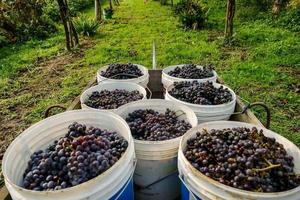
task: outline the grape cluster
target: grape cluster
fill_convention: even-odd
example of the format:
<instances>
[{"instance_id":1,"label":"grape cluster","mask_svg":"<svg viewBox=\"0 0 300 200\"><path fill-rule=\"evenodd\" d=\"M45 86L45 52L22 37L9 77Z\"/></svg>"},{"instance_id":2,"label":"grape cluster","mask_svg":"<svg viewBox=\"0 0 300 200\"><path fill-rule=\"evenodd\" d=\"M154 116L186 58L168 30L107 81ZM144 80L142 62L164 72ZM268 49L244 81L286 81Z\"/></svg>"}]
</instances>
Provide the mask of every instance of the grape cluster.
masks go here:
<instances>
[{"instance_id":1,"label":"grape cluster","mask_svg":"<svg viewBox=\"0 0 300 200\"><path fill-rule=\"evenodd\" d=\"M191 163L194 167L207 176L221 183L240 189L257 192L276 192L285 191L296 187L300 185L300 177L294 173L293 169L294 165L293 161L293 157L288 155L282 144L277 143L274 138L265 137L263 131L253 127L252 129L242 127L218 130L213 129L209 131L204 129L200 132L196 132L196 137L187 140L187 147L184 151L184 155Z\"/></svg>"},{"instance_id":2,"label":"grape cluster","mask_svg":"<svg viewBox=\"0 0 300 200\"><path fill-rule=\"evenodd\" d=\"M110 64L106 70L101 72L101 76L108 78L115 79L130 79L139 77L144 75L143 74L142 72L138 67L138 66L131 63L126 64L115 63L111 64Z\"/></svg>"},{"instance_id":3,"label":"grape cluster","mask_svg":"<svg viewBox=\"0 0 300 200\"><path fill-rule=\"evenodd\" d=\"M118 89L114 89L116 90L108 91L110 90L95 91L90 95L88 99L85 103L87 106L98 109L115 109L121 106L130 102L139 100L143 98L143 96L138 90L130 91Z\"/></svg>"},{"instance_id":4,"label":"grape cluster","mask_svg":"<svg viewBox=\"0 0 300 200\"><path fill-rule=\"evenodd\" d=\"M169 72L168 71L168 75L179 78L190 79L200 79L212 77L214 76L213 70L214 70L212 66L203 66L203 69L197 67L197 65L193 64L187 64L182 67L177 67L173 70Z\"/></svg>"},{"instance_id":5,"label":"grape cluster","mask_svg":"<svg viewBox=\"0 0 300 200\"><path fill-rule=\"evenodd\" d=\"M207 105L217 105L227 103L231 101L233 99L232 95L228 89L229 88L224 88L223 86L216 88L213 84L213 83L208 81L203 83L200 83L196 81L190 82L185 81L183 82L175 82L174 84L174 88L170 91L169 92L170 95L179 100L194 104Z\"/></svg>"},{"instance_id":6,"label":"grape cluster","mask_svg":"<svg viewBox=\"0 0 300 200\"><path fill-rule=\"evenodd\" d=\"M32 154L28 163L28 166L23 176L23 187L27 189L39 191L58 190L78 185L91 179L99 175L108 169L118 161L127 148L128 142L116 132L111 132L93 127L86 128L86 126L75 122L70 125L67 135L53 142L45 151L40 150Z\"/></svg>"},{"instance_id":7,"label":"grape cluster","mask_svg":"<svg viewBox=\"0 0 300 200\"><path fill-rule=\"evenodd\" d=\"M130 127L131 131L134 138L139 140L156 141L160 141L167 140L182 136L185 132L191 128L190 124L183 120L179 120L178 117L183 114L181 110L179 114L178 113L170 110L171 109L166 109L165 113L160 113L151 109L144 110L140 109L128 114L130 115L125 119Z\"/></svg>"}]
</instances>

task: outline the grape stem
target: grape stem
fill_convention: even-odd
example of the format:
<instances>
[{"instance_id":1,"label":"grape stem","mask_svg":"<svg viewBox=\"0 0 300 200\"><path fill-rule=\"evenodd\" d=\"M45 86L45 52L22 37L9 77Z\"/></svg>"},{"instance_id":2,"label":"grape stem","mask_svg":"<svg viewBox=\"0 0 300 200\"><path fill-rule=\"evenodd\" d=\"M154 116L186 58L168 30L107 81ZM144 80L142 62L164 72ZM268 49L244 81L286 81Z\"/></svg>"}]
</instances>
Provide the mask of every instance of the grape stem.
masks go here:
<instances>
[{"instance_id":1,"label":"grape stem","mask_svg":"<svg viewBox=\"0 0 300 200\"><path fill-rule=\"evenodd\" d=\"M300 173L288 173L288 175L293 176L300 176Z\"/></svg>"},{"instance_id":2,"label":"grape stem","mask_svg":"<svg viewBox=\"0 0 300 200\"><path fill-rule=\"evenodd\" d=\"M280 164L273 164L266 159L264 159L267 163L269 166L264 168L258 169L253 169L254 171L259 172L267 171L268 170L279 167L282 165Z\"/></svg>"},{"instance_id":3,"label":"grape stem","mask_svg":"<svg viewBox=\"0 0 300 200\"><path fill-rule=\"evenodd\" d=\"M177 110L176 112L175 110L176 116L177 117L179 117L186 114L181 110ZM179 115L177 115L178 112Z\"/></svg>"}]
</instances>

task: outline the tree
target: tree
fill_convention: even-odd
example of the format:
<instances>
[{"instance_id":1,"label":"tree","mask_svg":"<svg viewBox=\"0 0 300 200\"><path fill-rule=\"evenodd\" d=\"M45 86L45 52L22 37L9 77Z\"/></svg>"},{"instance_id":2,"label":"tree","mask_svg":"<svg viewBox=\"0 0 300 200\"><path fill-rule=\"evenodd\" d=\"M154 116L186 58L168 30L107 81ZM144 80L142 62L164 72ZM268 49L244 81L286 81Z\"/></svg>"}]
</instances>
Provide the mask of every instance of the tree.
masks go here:
<instances>
[{"instance_id":1,"label":"tree","mask_svg":"<svg viewBox=\"0 0 300 200\"><path fill-rule=\"evenodd\" d=\"M6 34L9 41L16 41L17 37L16 32L16 27L15 23L14 23L9 19L5 16L6 9L7 9L5 5L0 2L0 31L4 32Z\"/></svg>"},{"instance_id":2,"label":"tree","mask_svg":"<svg viewBox=\"0 0 300 200\"><path fill-rule=\"evenodd\" d=\"M60 14L63 24L65 32L66 40L66 46L68 50L71 50L71 48L78 45L79 43L78 35L76 31L72 22L72 20L69 13L69 9L68 7L67 0L57 0L59 7Z\"/></svg>"},{"instance_id":3,"label":"tree","mask_svg":"<svg viewBox=\"0 0 300 200\"><path fill-rule=\"evenodd\" d=\"M113 9L112 2L112 0L109 0L109 6L111 10Z\"/></svg>"},{"instance_id":4,"label":"tree","mask_svg":"<svg viewBox=\"0 0 300 200\"><path fill-rule=\"evenodd\" d=\"M101 21L102 18L101 9L102 11L101 6L100 0L95 0L95 11L96 21Z\"/></svg>"},{"instance_id":5,"label":"tree","mask_svg":"<svg viewBox=\"0 0 300 200\"><path fill-rule=\"evenodd\" d=\"M273 4L272 11L273 14L275 15L279 15L281 10L283 6L283 0L275 0Z\"/></svg>"},{"instance_id":6,"label":"tree","mask_svg":"<svg viewBox=\"0 0 300 200\"><path fill-rule=\"evenodd\" d=\"M55 26L51 21L47 19L43 12L43 6L45 5L44 1L38 0L0 0L0 29L1 35L4 35L9 42L22 41L35 37L36 38L43 38L56 31L57 30Z\"/></svg>"},{"instance_id":7,"label":"tree","mask_svg":"<svg viewBox=\"0 0 300 200\"><path fill-rule=\"evenodd\" d=\"M232 37L233 33L233 22L235 11L235 0L228 0L227 5L226 23L225 26L225 37L226 39L230 39Z\"/></svg>"}]
</instances>

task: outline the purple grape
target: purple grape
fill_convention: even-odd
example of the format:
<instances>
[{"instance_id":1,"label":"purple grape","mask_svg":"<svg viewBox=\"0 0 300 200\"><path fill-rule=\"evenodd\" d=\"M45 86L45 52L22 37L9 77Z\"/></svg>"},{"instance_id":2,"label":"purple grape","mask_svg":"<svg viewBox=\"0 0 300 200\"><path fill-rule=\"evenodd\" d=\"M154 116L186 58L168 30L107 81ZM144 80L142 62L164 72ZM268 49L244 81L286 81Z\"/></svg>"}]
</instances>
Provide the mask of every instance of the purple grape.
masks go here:
<instances>
[{"instance_id":1,"label":"purple grape","mask_svg":"<svg viewBox=\"0 0 300 200\"><path fill-rule=\"evenodd\" d=\"M213 129L209 131L204 130L196 133L196 137L190 138L187 142L187 147L184 151L185 156L195 168L207 176L227 185L240 189L258 192L279 192L292 189L300 185L300 180L299 175L295 174L293 167L293 158L287 154L286 149L273 138L265 137L262 130L239 127L237 128L217 130ZM271 166L273 168L267 168Z\"/></svg>"},{"instance_id":2,"label":"purple grape","mask_svg":"<svg viewBox=\"0 0 300 200\"><path fill-rule=\"evenodd\" d=\"M27 189L40 191L51 190L59 190L77 185L89 180L101 174L116 162L126 150L128 146L128 142L117 133L92 127L88 128L84 125L75 122L70 125L68 132L65 136L56 141L52 144L44 151L39 150L31 155L31 159L28 163L28 166L24 173L24 177L22 186Z\"/></svg>"}]
</instances>

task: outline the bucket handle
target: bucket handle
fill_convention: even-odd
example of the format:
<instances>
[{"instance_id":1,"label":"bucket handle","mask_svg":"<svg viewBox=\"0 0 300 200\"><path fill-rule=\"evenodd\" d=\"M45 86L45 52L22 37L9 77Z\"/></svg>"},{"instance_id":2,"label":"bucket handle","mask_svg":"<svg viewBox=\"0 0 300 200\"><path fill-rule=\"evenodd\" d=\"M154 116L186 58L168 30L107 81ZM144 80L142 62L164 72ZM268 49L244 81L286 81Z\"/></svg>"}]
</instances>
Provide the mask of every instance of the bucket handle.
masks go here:
<instances>
[{"instance_id":1,"label":"bucket handle","mask_svg":"<svg viewBox=\"0 0 300 200\"><path fill-rule=\"evenodd\" d=\"M138 186L138 190L146 189L152 186L153 185L154 185L160 182L173 175L178 173L178 171L176 170L167 175L149 184L143 187L142 186Z\"/></svg>"},{"instance_id":2,"label":"bucket handle","mask_svg":"<svg viewBox=\"0 0 300 200\"><path fill-rule=\"evenodd\" d=\"M68 110L67 109L66 107L62 105L56 104L57 105L53 105L47 108L44 114L44 118L48 118L50 115L50 111L54 108L59 108L64 110Z\"/></svg>"},{"instance_id":3,"label":"bucket handle","mask_svg":"<svg viewBox=\"0 0 300 200\"><path fill-rule=\"evenodd\" d=\"M114 198L114 200L118 200L125 190L129 184L131 179L133 178L134 173L137 163L137 159L135 158L134 157L133 162L134 169L129 178L127 182L123 188L119 193L117 196L117 197Z\"/></svg>"},{"instance_id":4,"label":"bucket handle","mask_svg":"<svg viewBox=\"0 0 300 200\"><path fill-rule=\"evenodd\" d=\"M120 74L116 74L107 78L105 76L103 80L99 80L99 83L103 82L107 80L109 80L117 76L123 75L130 76L136 78L140 77L138 76L133 74L119 73ZM152 97L152 91L147 87L149 86L145 86L145 88L149 93L149 99L153 98Z\"/></svg>"},{"instance_id":5,"label":"bucket handle","mask_svg":"<svg viewBox=\"0 0 300 200\"><path fill-rule=\"evenodd\" d=\"M263 126L267 128L268 129L270 128L271 118L271 114L270 110L267 105L261 102L256 102L252 103L249 103L243 107L241 111L239 111L232 113L226 113L220 114L210 115L210 117L215 117L227 115L231 116L232 115L241 115L245 114L248 110L254 107L256 107L260 106L264 108L266 115L266 122Z\"/></svg>"},{"instance_id":6,"label":"bucket handle","mask_svg":"<svg viewBox=\"0 0 300 200\"><path fill-rule=\"evenodd\" d=\"M180 173L178 176L181 181L187 189L194 200L197 200L197 198L194 194L190 189L188 185L187 184L186 182L185 184L185 180L184 182L183 177L181 177Z\"/></svg>"}]
</instances>

